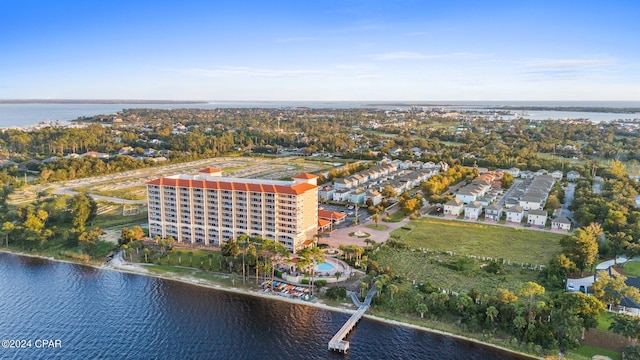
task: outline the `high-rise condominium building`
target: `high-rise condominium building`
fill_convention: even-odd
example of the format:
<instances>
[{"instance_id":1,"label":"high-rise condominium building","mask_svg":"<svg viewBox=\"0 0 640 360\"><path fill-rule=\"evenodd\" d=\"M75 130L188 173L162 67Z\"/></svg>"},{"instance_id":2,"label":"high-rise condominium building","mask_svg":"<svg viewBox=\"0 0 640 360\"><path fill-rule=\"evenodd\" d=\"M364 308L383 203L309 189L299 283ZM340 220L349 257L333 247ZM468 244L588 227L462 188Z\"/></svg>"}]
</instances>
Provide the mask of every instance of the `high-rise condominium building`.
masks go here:
<instances>
[{"instance_id":1,"label":"high-rise condominium building","mask_svg":"<svg viewBox=\"0 0 640 360\"><path fill-rule=\"evenodd\" d=\"M292 181L280 181L223 177L221 170L212 168L202 169L197 175L179 175L160 178L147 182L149 231L151 237L159 236L163 238L173 237L177 242L218 246L223 242L243 234L277 240L294 252L310 244L317 232L318 222L318 189L316 176L306 173L292 177Z\"/></svg>"}]
</instances>

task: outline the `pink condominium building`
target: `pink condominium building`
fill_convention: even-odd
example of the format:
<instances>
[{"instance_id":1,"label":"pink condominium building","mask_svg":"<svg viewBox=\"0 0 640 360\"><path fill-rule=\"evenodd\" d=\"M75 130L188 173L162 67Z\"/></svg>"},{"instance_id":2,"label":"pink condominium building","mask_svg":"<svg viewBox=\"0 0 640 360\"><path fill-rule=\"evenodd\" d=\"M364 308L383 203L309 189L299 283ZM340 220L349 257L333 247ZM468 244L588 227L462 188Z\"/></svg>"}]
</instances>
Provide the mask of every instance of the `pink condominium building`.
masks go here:
<instances>
[{"instance_id":1,"label":"pink condominium building","mask_svg":"<svg viewBox=\"0 0 640 360\"><path fill-rule=\"evenodd\" d=\"M246 234L279 241L291 251L295 252L310 244L317 232L318 222L318 195L317 176L305 173L293 177L291 181L281 181L222 177L222 170L211 168L201 170L197 175L179 175L160 178L147 182L149 231L151 237L159 236L163 238L173 237L177 242L219 246L221 242Z\"/></svg>"}]
</instances>

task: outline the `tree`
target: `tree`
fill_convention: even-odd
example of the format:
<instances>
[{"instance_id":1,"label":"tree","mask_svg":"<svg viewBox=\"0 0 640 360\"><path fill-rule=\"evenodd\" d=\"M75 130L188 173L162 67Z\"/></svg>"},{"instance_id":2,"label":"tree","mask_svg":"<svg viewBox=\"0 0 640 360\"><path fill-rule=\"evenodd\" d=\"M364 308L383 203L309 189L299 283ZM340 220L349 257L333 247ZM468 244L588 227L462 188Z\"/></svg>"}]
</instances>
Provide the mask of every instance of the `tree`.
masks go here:
<instances>
[{"instance_id":1,"label":"tree","mask_svg":"<svg viewBox=\"0 0 640 360\"><path fill-rule=\"evenodd\" d=\"M386 198L388 199L390 198L394 198L398 196L397 191L390 185L385 185L381 191L381 195Z\"/></svg>"},{"instance_id":2,"label":"tree","mask_svg":"<svg viewBox=\"0 0 640 360\"><path fill-rule=\"evenodd\" d=\"M363 297L364 297L364 294L368 286L369 285L365 282L360 282L358 285L358 286L360 290L360 296Z\"/></svg>"},{"instance_id":3,"label":"tree","mask_svg":"<svg viewBox=\"0 0 640 360\"><path fill-rule=\"evenodd\" d=\"M614 259L614 265L617 265L617 256L623 254L626 247L628 243L632 242L633 240L632 236L627 234L623 232L617 232L608 236L608 240L609 250Z\"/></svg>"},{"instance_id":4,"label":"tree","mask_svg":"<svg viewBox=\"0 0 640 360\"><path fill-rule=\"evenodd\" d=\"M514 177L511 173L507 172L504 172L502 180L502 185L501 185L503 189L509 189L512 185L514 181Z\"/></svg>"},{"instance_id":5,"label":"tree","mask_svg":"<svg viewBox=\"0 0 640 360\"><path fill-rule=\"evenodd\" d=\"M416 310L419 314L420 312L420 317L422 318L424 317L424 313L428 311L428 307L426 304L422 303L418 303L416 306Z\"/></svg>"},{"instance_id":6,"label":"tree","mask_svg":"<svg viewBox=\"0 0 640 360\"><path fill-rule=\"evenodd\" d=\"M191 251L190 250L187 254L189 258L190 266L192 266L192 262L193 252Z\"/></svg>"},{"instance_id":7,"label":"tree","mask_svg":"<svg viewBox=\"0 0 640 360\"><path fill-rule=\"evenodd\" d=\"M393 295L398 292L398 287L394 284L390 284L388 287L388 288L390 295L392 302L393 300Z\"/></svg>"},{"instance_id":8,"label":"tree","mask_svg":"<svg viewBox=\"0 0 640 360\"><path fill-rule=\"evenodd\" d=\"M336 281L340 281L339 280L342 274L342 272L338 271L337 270L334 274L335 278L336 276Z\"/></svg>"},{"instance_id":9,"label":"tree","mask_svg":"<svg viewBox=\"0 0 640 360\"><path fill-rule=\"evenodd\" d=\"M497 308L493 306L488 306L485 312L486 316L491 320L492 324L497 316L498 316L499 312Z\"/></svg>"},{"instance_id":10,"label":"tree","mask_svg":"<svg viewBox=\"0 0 640 360\"><path fill-rule=\"evenodd\" d=\"M232 272L229 277L232 283L232 285L236 286L235 285L235 281L237 280L238 276L238 274L234 272Z\"/></svg>"},{"instance_id":11,"label":"tree","mask_svg":"<svg viewBox=\"0 0 640 360\"><path fill-rule=\"evenodd\" d=\"M8 221L3 223L2 229L5 234L5 242L7 247L8 247L8 243L9 235L13 229L14 231L15 225L11 222Z\"/></svg>"},{"instance_id":12,"label":"tree","mask_svg":"<svg viewBox=\"0 0 640 360\"><path fill-rule=\"evenodd\" d=\"M613 315L613 321L608 328L615 333L626 337L629 341L629 345L632 346L634 340L638 340L640 337L640 318L622 314Z\"/></svg>"},{"instance_id":13,"label":"tree","mask_svg":"<svg viewBox=\"0 0 640 360\"><path fill-rule=\"evenodd\" d=\"M607 271L599 271L597 274L597 279L592 285L592 291L594 296L605 304L618 305L623 297L628 296L636 301L640 301L640 293L637 288L628 286L625 284L626 277L621 275L613 277L609 275Z\"/></svg>"},{"instance_id":14,"label":"tree","mask_svg":"<svg viewBox=\"0 0 640 360\"><path fill-rule=\"evenodd\" d=\"M93 254L96 247L96 243L101 235L105 233L101 228L97 227L87 231L81 233L78 237L79 242L87 254Z\"/></svg>"},{"instance_id":15,"label":"tree","mask_svg":"<svg viewBox=\"0 0 640 360\"><path fill-rule=\"evenodd\" d=\"M149 249L145 247L143 250L143 253L145 257L145 262L148 263L148 256L150 252L150 250Z\"/></svg>"},{"instance_id":16,"label":"tree","mask_svg":"<svg viewBox=\"0 0 640 360\"><path fill-rule=\"evenodd\" d=\"M86 223L92 215L95 216L95 212L92 205L91 200L87 195L81 193L81 194L76 195L70 199L68 207L71 211L73 217L72 220L73 227L77 229L80 232L84 231Z\"/></svg>"},{"instance_id":17,"label":"tree","mask_svg":"<svg viewBox=\"0 0 640 360\"><path fill-rule=\"evenodd\" d=\"M593 228L578 228L574 235L566 235L561 239L560 243L563 248L563 252L574 262L580 271L582 276L585 268L590 267L594 264L598 253L598 246L596 238L596 233Z\"/></svg>"}]
</instances>

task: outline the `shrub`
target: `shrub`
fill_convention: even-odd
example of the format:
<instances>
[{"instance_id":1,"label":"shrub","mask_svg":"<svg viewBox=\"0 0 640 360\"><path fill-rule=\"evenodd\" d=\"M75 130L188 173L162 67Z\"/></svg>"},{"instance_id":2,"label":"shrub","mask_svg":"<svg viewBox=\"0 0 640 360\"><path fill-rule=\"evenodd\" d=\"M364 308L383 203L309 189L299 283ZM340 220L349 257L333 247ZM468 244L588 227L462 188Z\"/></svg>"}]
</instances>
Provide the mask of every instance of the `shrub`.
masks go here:
<instances>
[{"instance_id":1,"label":"shrub","mask_svg":"<svg viewBox=\"0 0 640 360\"><path fill-rule=\"evenodd\" d=\"M327 284L327 280L316 280L315 282L315 286L319 287L317 288L325 286Z\"/></svg>"},{"instance_id":2,"label":"shrub","mask_svg":"<svg viewBox=\"0 0 640 360\"><path fill-rule=\"evenodd\" d=\"M333 300L342 299L346 298L347 295L346 288L342 287L331 287L326 290L326 295L328 298Z\"/></svg>"},{"instance_id":3,"label":"shrub","mask_svg":"<svg viewBox=\"0 0 640 360\"><path fill-rule=\"evenodd\" d=\"M302 279L301 282L301 284L305 285L309 285L310 282L309 279Z\"/></svg>"},{"instance_id":4,"label":"shrub","mask_svg":"<svg viewBox=\"0 0 640 360\"><path fill-rule=\"evenodd\" d=\"M492 274L499 274L503 272L503 267L501 263L494 261L490 261L484 268L485 271Z\"/></svg>"}]
</instances>

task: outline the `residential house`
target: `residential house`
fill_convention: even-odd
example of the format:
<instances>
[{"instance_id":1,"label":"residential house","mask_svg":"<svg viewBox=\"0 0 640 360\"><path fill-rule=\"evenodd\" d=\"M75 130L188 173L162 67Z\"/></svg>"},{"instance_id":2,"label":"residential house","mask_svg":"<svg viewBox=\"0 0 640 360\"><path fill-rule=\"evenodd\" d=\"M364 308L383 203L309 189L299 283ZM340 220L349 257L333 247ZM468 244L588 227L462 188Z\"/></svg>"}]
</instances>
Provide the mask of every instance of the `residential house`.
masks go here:
<instances>
[{"instance_id":1,"label":"residential house","mask_svg":"<svg viewBox=\"0 0 640 360\"><path fill-rule=\"evenodd\" d=\"M482 211L482 206L479 202L475 201L464 206L464 219L469 220L478 220L479 217Z\"/></svg>"},{"instance_id":2,"label":"residential house","mask_svg":"<svg viewBox=\"0 0 640 360\"><path fill-rule=\"evenodd\" d=\"M572 170L567 173L567 180L573 182L574 182L581 178L580 173L576 171Z\"/></svg>"},{"instance_id":3,"label":"residential house","mask_svg":"<svg viewBox=\"0 0 640 360\"><path fill-rule=\"evenodd\" d=\"M446 203L445 203L443 212L445 216L457 217L458 216L462 213L464 204L463 203L460 199L454 199L450 201Z\"/></svg>"},{"instance_id":4,"label":"residential house","mask_svg":"<svg viewBox=\"0 0 640 360\"><path fill-rule=\"evenodd\" d=\"M493 221L498 222L502 216L502 212L503 212L502 206L495 204L491 204L485 208L485 220Z\"/></svg>"},{"instance_id":5,"label":"residential house","mask_svg":"<svg viewBox=\"0 0 640 360\"><path fill-rule=\"evenodd\" d=\"M527 215L527 222L530 226L534 226L542 228L544 228L545 225L547 220L547 212L543 210L530 210Z\"/></svg>"},{"instance_id":6,"label":"residential house","mask_svg":"<svg viewBox=\"0 0 640 360\"><path fill-rule=\"evenodd\" d=\"M505 210L506 218L506 222L514 223L518 223L518 224L522 222L524 215L524 210L521 206L517 205L512 207Z\"/></svg>"},{"instance_id":7,"label":"residential house","mask_svg":"<svg viewBox=\"0 0 640 360\"><path fill-rule=\"evenodd\" d=\"M357 190L351 192L349 195L348 201L353 204L363 204L365 200L366 196L366 192L361 189L355 189Z\"/></svg>"},{"instance_id":8,"label":"residential house","mask_svg":"<svg viewBox=\"0 0 640 360\"><path fill-rule=\"evenodd\" d=\"M344 202L348 200L351 193L351 190L347 189L342 189L338 190L335 190L333 194L333 201L340 202Z\"/></svg>"},{"instance_id":9,"label":"residential house","mask_svg":"<svg viewBox=\"0 0 640 360\"><path fill-rule=\"evenodd\" d=\"M540 196L528 195L524 195L526 196L521 197L519 201L519 205L525 210L527 211L532 210L536 210L541 209L542 201L543 201Z\"/></svg>"},{"instance_id":10,"label":"residential house","mask_svg":"<svg viewBox=\"0 0 640 360\"><path fill-rule=\"evenodd\" d=\"M553 172L552 171L551 175L553 179L557 181L561 181L563 177L563 172L559 170L557 170Z\"/></svg>"},{"instance_id":11,"label":"residential house","mask_svg":"<svg viewBox=\"0 0 640 360\"><path fill-rule=\"evenodd\" d=\"M371 199L372 201L373 206L375 206L379 205L382 201L383 198L379 191L373 190L368 190L366 195L367 199Z\"/></svg>"},{"instance_id":12,"label":"residential house","mask_svg":"<svg viewBox=\"0 0 640 360\"><path fill-rule=\"evenodd\" d=\"M551 229L554 230L566 231L567 233L570 229L571 227L571 221L566 217L562 215L561 215L551 220Z\"/></svg>"}]
</instances>

